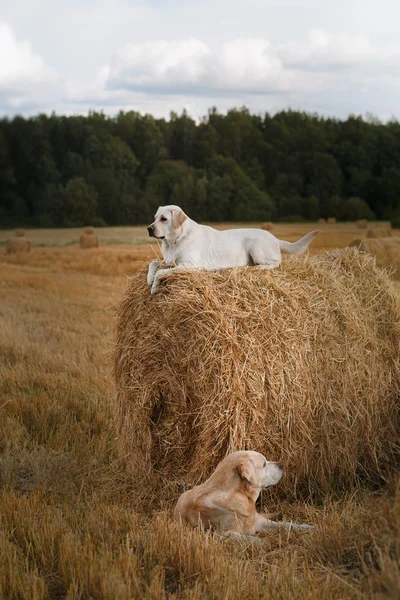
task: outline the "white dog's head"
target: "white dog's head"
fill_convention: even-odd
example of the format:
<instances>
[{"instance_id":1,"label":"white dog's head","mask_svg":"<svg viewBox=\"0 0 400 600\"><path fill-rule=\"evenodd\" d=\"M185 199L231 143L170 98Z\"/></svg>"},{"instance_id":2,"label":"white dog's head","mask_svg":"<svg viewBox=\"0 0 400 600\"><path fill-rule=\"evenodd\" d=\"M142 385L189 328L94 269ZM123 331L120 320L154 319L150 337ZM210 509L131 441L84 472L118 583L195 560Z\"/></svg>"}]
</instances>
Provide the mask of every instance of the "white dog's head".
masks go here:
<instances>
[{"instance_id":1,"label":"white dog's head","mask_svg":"<svg viewBox=\"0 0 400 600\"><path fill-rule=\"evenodd\" d=\"M252 486L258 488L265 488L278 483L282 476L283 470L281 463L267 461L263 455L254 451L241 451L233 454L232 456L238 455L234 459L236 463L236 468L241 478L248 482Z\"/></svg>"},{"instance_id":2,"label":"white dog's head","mask_svg":"<svg viewBox=\"0 0 400 600\"><path fill-rule=\"evenodd\" d=\"M180 207L173 205L159 207L156 213L154 222L146 228L148 229L149 236L158 239L173 239L177 237L177 235L188 217L187 216Z\"/></svg>"}]
</instances>

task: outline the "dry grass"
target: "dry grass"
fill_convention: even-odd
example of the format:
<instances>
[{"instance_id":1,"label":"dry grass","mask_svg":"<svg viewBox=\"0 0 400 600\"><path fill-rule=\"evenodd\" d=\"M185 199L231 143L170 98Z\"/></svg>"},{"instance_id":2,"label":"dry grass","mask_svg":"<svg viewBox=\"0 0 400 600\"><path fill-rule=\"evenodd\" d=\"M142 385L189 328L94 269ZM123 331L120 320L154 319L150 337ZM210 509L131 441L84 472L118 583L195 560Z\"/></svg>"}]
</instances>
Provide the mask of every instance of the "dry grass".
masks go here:
<instances>
[{"instance_id":1,"label":"dry grass","mask_svg":"<svg viewBox=\"0 0 400 600\"><path fill-rule=\"evenodd\" d=\"M391 276L395 279L400 280L400 236L395 237L387 237L356 239L349 245L352 247L358 247L360 251L365 252L375 257L377 264L381 267L391 267L393 271Z\"/></svg>"},{"instance_id":2,"label":"dry grass","mask_svg":"<svg viewBox=\"0 0 400 600\"><path fill-rule=\"evenodd\" d=\"M87 249L84 253L77 247L52 248L37 247L32 249L30 254L6 255L0 250L0 263L12 264L29 267L37 270L48 269L54 272L65 273L87 273L95 275L114 276L131 275L144 267L147 263L160 255L158 245L144 245L120 246L105 246L98 249Z\"/></svg>"},{"instance_id":3,"label":"dry grass","mask_svg":"<svg viewBox=\"0 0 400 600\"><path fill-rule=\"evenodd\" d=\"M38 267L2 259L0 294L0 598L20 600L86 600L177 599L198 600L206 598L247 600L295 598L301 600L398 598L400 593L400 479L393 479L374 493L360 487L351 494L327 495L322 503L285 502L265 492L264 509L279 512L278 518L304 519L317 525L309 535L267 535L261 548L254 548L178 527L170 518L170 512L153 514L144 505L139 513L132 512L136 483L118 456L112 417L113 390L110 357L114 311L127 285L124 277L107 277L73 272L73 263L82 253L76 248L66 248L54 255L54 249L35 258L47 263Z\"/></svg>"},{"instance_id":4,"label":"dry grass","mask_svg":"<svg viewBox=\"0 0 400 600\"><path fill-rule=\"evenodd\" d=\"M16 229L15 233L16 237L24 237L25 235L25 229L19 228L21 229Z\"/></svg>"},{"instance_id":5,"label":"dry grass","mask_svg":"<svg viewBox=\"0 0 400 600\"><path fill-rule=\"evenodd\" d=\"M174 500L186 485L192 486L207 477L226 453L242 449L256 449L272 459L282 462L288 475L279 489L288 499L322 497L330 490L351 489L361 480L375 483L391 468L400 445L398 400L400 391L400 302L389 277L374 266L373 258L348 248L339 253L289 259L278 269L267 272L249 268L227 270L216 274L189 270L169 276L157 297L150 296L144 272L133 278L119 310L115 362L115 374L118 387L118 405L119 441L123 454L133 456L132 469L138 474L137 491L151 500L155 492L157 503ZM155 479L163 489L154 489Z\"/></svg>"},{"instance_id":6,"label":"dry grass","mask_svg":"<svg viewBox=\"0 0 400 600\"><path fill-rule=\"evenodd\" d=\"M390 227L382 227L378 226L368 230L367 234L367 238L382 238L391 237L392 235L392 231Z\"/></svg>"},{"instance_id":7,"label":"dry grass","mask_svg":"<svg viewBox=\"0 0 400 600\"><path fill-rule=\"evenodd\" d=\"M332 217L331 217L327 219L327 224L336 224L336 218Z\"/></svg>"}]
</instances>

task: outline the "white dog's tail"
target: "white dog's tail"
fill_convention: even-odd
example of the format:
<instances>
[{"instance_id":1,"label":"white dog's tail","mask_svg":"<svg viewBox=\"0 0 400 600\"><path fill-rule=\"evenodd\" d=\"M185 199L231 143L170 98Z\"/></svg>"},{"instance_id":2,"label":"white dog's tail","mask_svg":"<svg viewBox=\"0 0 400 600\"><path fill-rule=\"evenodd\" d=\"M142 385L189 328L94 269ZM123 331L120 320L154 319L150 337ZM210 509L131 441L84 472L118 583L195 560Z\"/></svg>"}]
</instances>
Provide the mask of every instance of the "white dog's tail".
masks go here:
<instances>
[{"instance_id":1,"label":"white dog's tail","mask_svg":"<svg viewBox=\"0 0 400 600\"><path fill-rule=\"evenodd\" d=\"M279 240L280 246L281 251L288 254L301 254L306 251L310 243L321 231L316 230L309 233L296 242L292 243L283 240Z\"/></svg>"}]
</instances>

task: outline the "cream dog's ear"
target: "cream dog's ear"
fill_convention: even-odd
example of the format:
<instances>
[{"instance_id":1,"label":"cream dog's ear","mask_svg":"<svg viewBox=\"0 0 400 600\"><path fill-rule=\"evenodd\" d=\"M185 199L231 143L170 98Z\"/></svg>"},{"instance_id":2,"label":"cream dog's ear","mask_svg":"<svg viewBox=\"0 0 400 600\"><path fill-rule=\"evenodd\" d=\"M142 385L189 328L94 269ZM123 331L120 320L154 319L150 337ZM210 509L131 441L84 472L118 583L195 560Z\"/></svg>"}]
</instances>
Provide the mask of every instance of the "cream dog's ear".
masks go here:
<instances>
[{"instance_id":1,"label":"cream dog's ear","mask_svg":"<svg viewBox=\"0 0 400 600\"><path fill-rule=\"evenodd\" d=\"M254 486L257 486L259 483L257 475L256 470L252 461L249 459L237 465L238 474L239 472L240 477L244 479Z\"/></svg>"},{"instance_id":2,"label":"cream dog's ear","mask_svg":"<svg viewBox=\"0 0 400 600\"><path fill-rule=\"evenodd\" d=\"M174 229L176 229L180 228L188 217L187 216L181 209L174 209L170 212L172 212L172 222Z\"/></svg>"}]
</instances>

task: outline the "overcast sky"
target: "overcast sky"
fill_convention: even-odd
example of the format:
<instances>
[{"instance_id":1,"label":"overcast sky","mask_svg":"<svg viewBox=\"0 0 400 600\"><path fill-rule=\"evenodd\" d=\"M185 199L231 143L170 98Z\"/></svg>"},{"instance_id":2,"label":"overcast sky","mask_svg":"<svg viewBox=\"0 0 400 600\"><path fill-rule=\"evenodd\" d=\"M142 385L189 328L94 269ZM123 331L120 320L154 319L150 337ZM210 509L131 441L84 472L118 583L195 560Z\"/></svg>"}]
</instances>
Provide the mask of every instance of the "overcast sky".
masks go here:
<instances>
[{"instance_id":1,"label":"overcast sky","mask_svg":"<svg viewBox=\"0 0 400 600\"><path fill-rule=\"evenodd\" d=\"M261 113L290 108L345 118L349 113L362 114L371 113L384 120L394 117L400 120L400 0L142 0L0 0L0 114L5 115L23 114L27 115L55 111L59 114L87 113L89 109L102 110L109 114L132 109L166 118L171 110L180 113L184 107L194 117L205 115L209 107L216 106L222 113L232 107L246 106L253 112Z\"/></svg>"}]
</instances>

